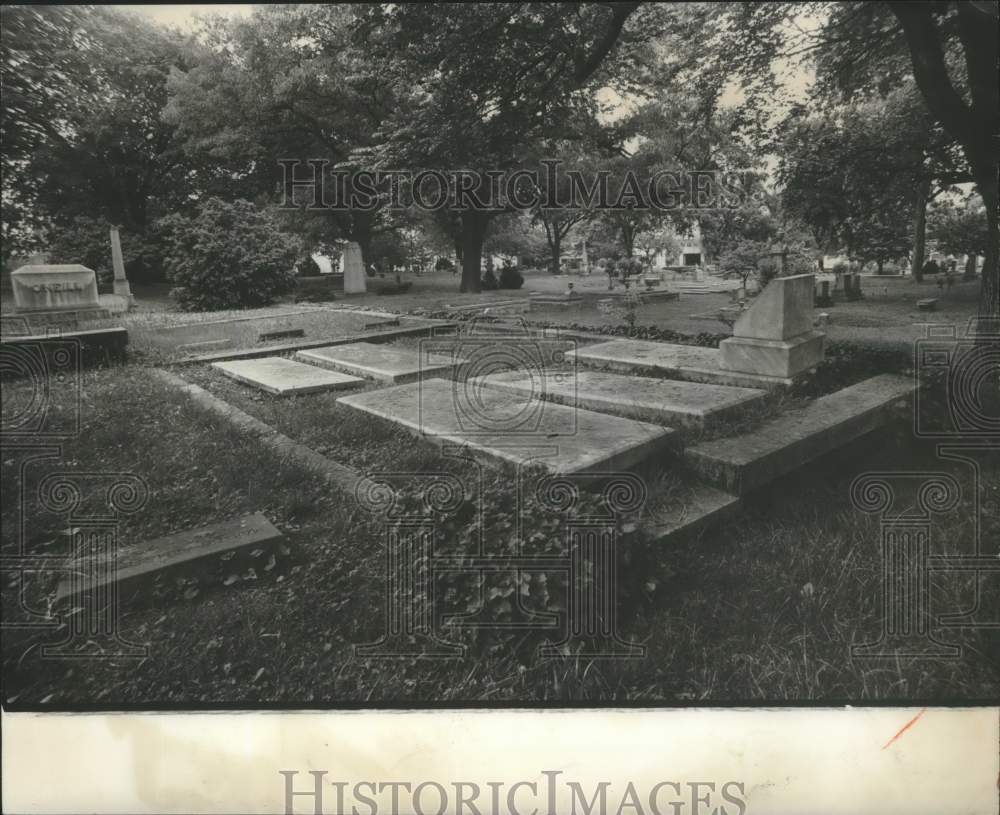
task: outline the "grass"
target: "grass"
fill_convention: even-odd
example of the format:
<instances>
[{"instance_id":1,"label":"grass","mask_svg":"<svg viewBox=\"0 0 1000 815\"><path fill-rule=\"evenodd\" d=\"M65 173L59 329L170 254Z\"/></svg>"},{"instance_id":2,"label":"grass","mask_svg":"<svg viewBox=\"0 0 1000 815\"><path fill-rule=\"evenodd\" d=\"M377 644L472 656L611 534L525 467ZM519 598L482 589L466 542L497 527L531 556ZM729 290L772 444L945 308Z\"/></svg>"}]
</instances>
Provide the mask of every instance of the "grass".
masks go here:
<instances>
[{"instance_id":1,"label":"grass","mask_svg":"<svg viewBox=\"0 0 1000 815\"><path fill-rule=\"evenodd\" d=\"M458 466L456 459L442 454L436 446L421 440L397 425L337 404L337 399L346 395L372 390L380 386L367 383L357 388L278 398L232 380L209 366L189 366L180 371L183 378L202 387L222 399L270 425L280 432L346 466L360 472L393 471L434 467L451 470Z\"/></svg>"},{"instance_id":2,"label":"grass","mask_svg":"<svg viewBox=\"0 0 1000 815\"><path fill-rule=\"evenodd\" d=\"M382 630L384 548L379 525L312 475L279 458L252 436L244 436L134 366L84 374L82 432L65 446L61 462L39 463L37 470L70 469L137 473L148 482L153 497L146 508L122 521L121 534L127 545L174 530L261 510L287 535L273 569L240 570L240 579L226 584L226 570L167 577L141 601L122 609L121 632L151 649L144 661L42 659L39 646L49 635L5 628L2 653L5 702L20 705L300 704L321 705L451 702L481 703L586 702L692 703L786 701L983 700L1000 694L1000 631L936 628L938 638L964 646L960 660L851 660L849 645L875 639L879 629L879 519L852 509L847 486L858 471L887 469L932 470L948 466L905 434L884 432L775 483L767 494L749 498L745 516L698 537L664 548L633 546L621 552L619 631L648 648L643 660L595 660L581 656L544 660L509 640L484 640L463 658L439 660L361 658L353 646L377 640ZM967 551L973 529L969 481L962 474L963 504L934 522L934 551ZM987 460L983 473L982 540L1000 539L1000 465ZM58 551L66 520L29 507L28 552ZM968 608L972 599L969 577L940 575L933 578L936 613ZM2 475L5 496L18 494L17 450L6 450ZM3 509L5 554L16 544L17 504L6 498ZM997 579L984 579L983 616L997 615ZM332 435L355 432L318 406L314 425L335 423ZM37 579L29 584L29 598L42 608L50 583ZM5 621L12 621L14 583L4 584ZM491 535L502 529L503 503L492 503ZM490 475L486 488L510 492L503 475ZM57 410L71 410L64 392L57 392ZM423 455L397 463L424 467ZM288 403L274 400L274 420Z\"/></svg>"}]
</instances>

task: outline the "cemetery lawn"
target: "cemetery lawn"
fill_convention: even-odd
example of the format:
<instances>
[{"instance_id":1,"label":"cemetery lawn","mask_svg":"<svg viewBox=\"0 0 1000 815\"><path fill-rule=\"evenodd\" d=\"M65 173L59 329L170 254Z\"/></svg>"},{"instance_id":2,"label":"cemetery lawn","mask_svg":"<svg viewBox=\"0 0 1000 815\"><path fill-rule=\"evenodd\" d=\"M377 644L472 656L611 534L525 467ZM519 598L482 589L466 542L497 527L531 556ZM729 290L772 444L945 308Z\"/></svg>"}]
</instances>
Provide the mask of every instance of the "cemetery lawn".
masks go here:
<instances>
[{"instance_id":1,"label":"cemetery lawn","mask_svg":"<svg viewBox=\"0 0 1000 815\"><path fill-rule=\"evenodd\" d=\"M131 366L85 373L81 433L66 445L63 461L38 465L40 471L71 470L135 473L148 482L152 498L143 510L121 521L122 545L260 510L286 535L275 562L254 562L165 576L121 612L121 635L150 647L143 660L64 660L40 658L40 646L61 636L4 628L2 654L5 703L16 707L223 705L376 705L441 703L599 703L826 702L984 700L1000 695L1000 631L951 629L934 632L940 640L963 645L962 657L951 661L850 659L850 645L877 639L881 573L878 518L853 511L847 489L855 473L868 469L934 467L933 451L887 429L772 485L767 498L749 498L744 515L695 537L648 551L622 552L620 630L623 637L646 644L646 658L628 660L538 659L532 649L488 646L455 660L367 659L355 655L354 646L377 641L383 628L384 553L380 530L344 495L202 408L143 369ZM65 530L29 505L28 554L65 552ZM1000 539L1000 463L983 470L982 539ZM972 507L934 527L934 547L945 554L972 539ZM934 581L935 607L970 608L971 578L960 575ZM423 467L432 459L408 437L394 468ZM6 450L1 483L6 494L18 494L17 450ZM4 503L4 551L17 544L18 504ZM26 586L29 605L43 609L53 584L38 580ZM982 610L998 607L997 581L985 580ZM17 614L9 581L4 588L5 622ZM57 411L73 409L62 391L53 391ZM24 383L7 383L5 398L16 398ZM338 427L338 432L361 435L362 428ZM316 407L317 427L326 409Z\"/></svg>"}]
</instances>

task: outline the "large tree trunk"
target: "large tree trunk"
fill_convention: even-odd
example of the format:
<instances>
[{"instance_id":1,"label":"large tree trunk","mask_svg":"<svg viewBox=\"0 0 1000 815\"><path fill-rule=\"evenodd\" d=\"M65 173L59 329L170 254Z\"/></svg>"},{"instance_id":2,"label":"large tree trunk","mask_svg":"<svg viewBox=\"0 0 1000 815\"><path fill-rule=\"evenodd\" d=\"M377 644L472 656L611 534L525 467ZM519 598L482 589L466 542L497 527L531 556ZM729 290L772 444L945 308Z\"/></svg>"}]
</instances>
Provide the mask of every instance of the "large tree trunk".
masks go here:
<instances>
[{"instance_id":1,"label":"large tree trunk","mask_svg":"<svg viewBox=\"0 0 1000 815\"><path fill-rule=\"evenodd\" d=\"M988 231L986 249L982 274L979 313L982 318L1000 319L1000 222L998 222L998 194L996 173L998 168L994 165L992 169L992 178L988 181L976 181L986 204Z\"/></svg>"},{"instance_id":2,"label":"large tree trunk","mask_svg":"<svg viewBox=\"0 0 1000 815\"><path fill-rule=\"evenodd\" d=\"M561 255L561 236L557 226L552 231L549 242L551 257L550 270L553 275L559 275L561 272L560 253Z\"/></svg>"},{"instance_id":3,"label":"large tree trunk","mask_svg":"<svg viewBox=\"0 0 1000 815\"><path fill-rule=\"evenodd\" d=\"M632 258L634 253L634 248L635 230L629 225L627 224L622 227L622 232L623 242L627 258Z\"/></svg>"},{"instance_id":4,"label":"large tree trunk","mask_svg":"<svg viewBox=\"0 0 1000 815\"><path fill-rule=\"evenodd\" d=\"M481 270L483 246L490 217L489 213L472 210L468 210L461 213L462 235L462 277L460 287L460 292L471 292L476 293L481 291Z\"/></svg>"},{"instance_id":5,"label":"large tree trunk","mask_svg":"<svg viewBox=\"0 0 1000 815\"><path fill-rule=\"evenodd\" d=\"M985 320L1000 320L1000 224L998 220L998 171L1000 167L995 151L994 139L1000 128L1000 88L996 81L996 68L1000 47L996 29L995 4L955 3L957 28L965 59L968 99L952 84L945 58L945 49L936 21L937 5L929 3L894 3L890 8L901 24L909 49L916 83L929 110L945 131L959 142L972 171L975 183L986 205L988 230L978 314ZM984 332L979 335L985 344L987 336Z\"/></svg>"},{"instance_id":6,"label":"large tree trunk","mask_svg":"<svg viewBox=\"0 0 1000 815\"><path fill-rule=\"evenodd\" d=\"M930 190L930 181L926 180L921 182L917 195L915 210L914 227L913 252L911 260L911 273L914 279L918 282L922 281L922 272L925 254L926 238L926 215L927 201Z\"/></svg>"},{"instance_id":7,"label":"large tree trunk","mask_svg":"<svg viewBox=\"0 0 1000 815\"><path fill-rule=\"evenodd\" d=\"M990 322L995 326L1000 326L1000 221L997 216L1000 205L1000 191L998 181L1000 162L992 151L988 140L984 140L975 146L963 146L971 166L975 183L985 205L987 221L987 239L984 256L978 314L983 322ZM987 341L987 331L980 332L980 342L995 342L995 338Z\"/></svg>"}]
</instances>

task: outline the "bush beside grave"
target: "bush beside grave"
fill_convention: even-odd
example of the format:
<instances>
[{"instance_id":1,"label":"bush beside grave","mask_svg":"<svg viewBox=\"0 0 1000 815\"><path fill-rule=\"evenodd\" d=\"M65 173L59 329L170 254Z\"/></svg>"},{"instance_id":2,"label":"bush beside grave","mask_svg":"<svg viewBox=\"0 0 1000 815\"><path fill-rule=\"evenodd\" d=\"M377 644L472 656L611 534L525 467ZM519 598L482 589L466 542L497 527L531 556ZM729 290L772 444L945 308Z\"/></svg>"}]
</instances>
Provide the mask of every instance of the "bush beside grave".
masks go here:
<instances>
[{"instance_id":1,"label":"bush beside grave","mask_svg":"<svg viewBox=\"0 0 1000 815\"><path fill-rule=\"evenodd\" d=\"M301 250L297 240L283 232L268 213L260 211L251 202L239 200L230 204L213 197L204 202L195 218L170 215L158 222L166 239L165 266L168 278L175 286L171 293L183 310L205 311L268 305L276 296L293 291L295 283L295 262Z\"/></svg>"},{"instance_id":2,"label":"bush beside grave","mask_svg":"<svg viewBox=\"0 0 1000 815\"><path fill-rule=\"evenodd\" d=\"M501 272L498 285L500 289L519 289L523 286L524 278L522 274L514 267L505 265Z\"/></svg>"},{"instance_id":3,"label":"bush beside grave","mask_svg":"<svg viewBox=\"0 0 1000 815\"><path fill-rule=\"evenodd\" d=\"M104 219L79 216L71 223L52 228L52 239L47 248L50 264L81 264L95 271L99 282L103 285L110 285L113 277L110 236L110 223ZM144 234L120 227L119 232L127 278L133 283L152 282L164 279L161 256L164 249L161 236L154 227Z\"/></svg>"}]
</instances>

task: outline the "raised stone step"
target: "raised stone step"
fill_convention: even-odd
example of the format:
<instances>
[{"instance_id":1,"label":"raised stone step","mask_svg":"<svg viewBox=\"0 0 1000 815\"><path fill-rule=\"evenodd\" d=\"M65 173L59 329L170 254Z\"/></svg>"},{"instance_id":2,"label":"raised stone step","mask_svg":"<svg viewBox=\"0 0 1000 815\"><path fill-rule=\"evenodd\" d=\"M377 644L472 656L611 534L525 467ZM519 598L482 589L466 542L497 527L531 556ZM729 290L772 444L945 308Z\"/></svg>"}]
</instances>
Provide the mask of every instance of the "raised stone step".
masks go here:
<instances>
[{"instance_id":1,"label":"raised stone step","mask_svg":"<svg viewBox=\"0 0 1000 815\"><path fill-rule=\"evenodd\" d=\"M549 371L539 377L516 371L503 372L472 379L473 383L529 395L534 394L565 405L646 421L693 428L700 428L738 412L743 408L766 397L766 392L761 390L625 375L593 370Z\"/></svg>"},{"instance_id":2,"label":"raised stone step","mask_svg":"<svg viewBox=\"0 0 1000 815\"><path fill-rule=\"evenodd\" d=\"M696 484L681 506L668 506L652 509L642 518L642 527L656 542L664 543L678 535L696 533L711 524L720 522L736 514L741 506L741 499L737 496L724 492L705 484Z\"/></svg>"},{"instance_id":3,"label":"raised stone step","mask_svg":"<svg viewBox=\"0 0 1000 815\"><path fill-rule=\"evenodd\" d=\"M789 412L742 436L712 440L686 448L684 458L691 468L711 482L734 494L743 495L881 426L891 418L897 405L910 399L916 387L912 378L894 375L879 375L815 400L803 409Z\"/></svg>"},{"instance_id":4,"label":"raised stone step","mask_svg":"<svg viewBox=\"0 0 1000 815\"><path fill-rule=\"evenodd\" d=\"M351 344L317 348L297 352L296 359L318 366L393 384L402 384L415 381L422 377L449 376L464 362L451 353L422 353L421 348L360 342Z\"/></svg>"},{"instance_id":5,"label":"raised stone step","mask_svg":"<svg viewBox=\"0 0 1000 815\"><path fill-rule=\"evenodd\" d=\"M638 340L620 339L588 346L566 355L585 366L622 373L657 375L697 382L745 388L773 388L791 384L791 379L723 370L720 366L720 355L718 349Z\"/></svg>"},{"instance_id":6,"label":"raised stone step","mask_svg":"<svg viewBox=\"0 0 1000 815\"><path fill-rule=\"evenodd\" d=\"M192 529L130 546L121 548L113 559L110 551L95 557L87 557L72 561L69 568L74 575L58 585L56 601L97 589L106 589L117 582L119 586L127 582L151 576L164 569L251 546L271 543L281 538L281 532L271 524L263 514L257 513L224 522Z\"/></svg>"},{"instance_id":7,"label":"raised stone step","mask_svg":"<svg viewBox=\"0 0 1000 815\"><path fill-rule=\"evenodd\" d=\"M280 357L266 357L257 359L229 361L212 363L212 367L233 379L277 395L290 395L350 388L365 384L363 379Z\"/></svg>"},{"instance_id":8,"label":"raised stone step","mask_svg":"<svg viewBox=\"0 0 1000 815\"><path fill-rule=\"evenodd\" d=\"M512 463L518 465L535 464L557 473L598 472L612 473L629 469L652 457L664 455L674 446L672 430L643 422L576 409L522 394L440 379L430 380L342 397L338 403L396 423L436 444L464 446L486 464Z\"/></svg>"}]
</instances>

